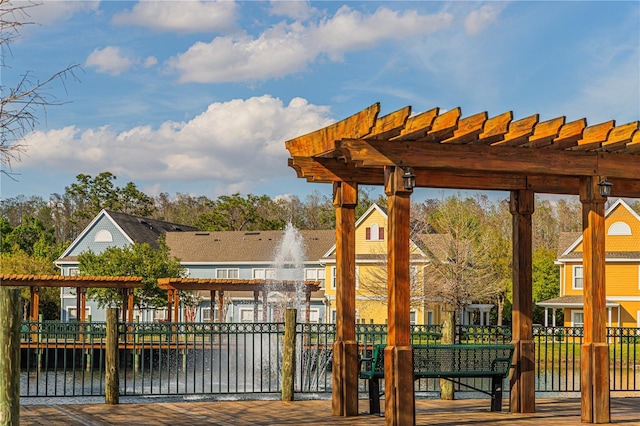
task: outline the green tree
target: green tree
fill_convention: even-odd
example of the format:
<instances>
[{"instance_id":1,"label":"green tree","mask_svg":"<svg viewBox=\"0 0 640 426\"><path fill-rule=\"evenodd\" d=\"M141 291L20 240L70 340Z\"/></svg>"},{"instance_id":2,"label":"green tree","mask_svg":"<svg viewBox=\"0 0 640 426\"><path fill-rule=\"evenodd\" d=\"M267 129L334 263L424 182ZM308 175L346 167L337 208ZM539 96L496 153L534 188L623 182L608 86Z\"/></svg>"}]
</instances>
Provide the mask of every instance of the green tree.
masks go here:
<instances>
[{"instance_id":1,"label":"green tree","mask_svg":"<svg viewBox=\"0 0 640 426\"><path fill-rule=\"evenodd\" d=\"M154 249L146 243L140 244L135 244L123 248L115 247L108 248L99 255L89 251L79 255L79 268L82 275L101 276L142 276L143 286L134 290L134 303L141 308L150 308L166 306L167 302L167 292L157 287L157 279L167 277L179 277L183 275L184 271L177 258L170 256L168 248L161 237L159 241L159 249ZM87 289L87 296L97 301L100 307L107 307L116 306L121 300L121 295L118 289L96 289Z\"/></svg>"},{"instance_id":2,"label":"green tree","mask_svg":"<svg viewBox=\"0 0 640 426\"><path fill-rule=\"evenodd\" d=\"M215 200L210 203L210 212L200 214L195 225L200 229L208 231L241 231L264 230L275 230L284 228L284 222L278 219L275 213L277 206L267 195L259 196L249 194L244 197L237 193L230 196L224 195Z\"/></svg>"},{"instance_id":3,"label":"green tree","mask_svg":"<svg viewBox=\"0 0 640 426\"><path fill-rule=\"evenodd\" d=\"M30 256L35 256L47 258L53 260L59 253L55 238L55 231L53 227L46 227L40 220L30 216L25 216L22 221L22 224L12 228L10 232L3 237L3 246L8 246L13 251L22 250Z\"/></svg>"},{"instance_id":4,"label":"green tree","mask_svg":"<svg viewBox=\"0 0 640 426\"><path fill-rule=\"evenodd\" d=\"M54 275L58 273L51 260L42 257L32 256L21 250L18 250L12 253L6 252L0 253L0 273L5 274L49 275ZM60 289L56 287L41 287L39 293L40 298L39 307L39 311L45 319L55 320L60 318ZM30 292L28 287L21 287L21 296L23 307L24 319L28 317L30 298Z\"/></svg>"},{"instance_id":5,"label":"green tree","mask_svg":"<svg viewBox=\"0 0 640 426\"><path fill-rule=\"evenodd\" d=\"M532 321L539 324L544 323L544 308L537 306L537 302L557 297L559 296L560 281L559 274L559 267L554 263L556 258L556 253L552 250L541 247L534 251L532 261L532 288L533 298Z\"/></svg>"}]
</instances>

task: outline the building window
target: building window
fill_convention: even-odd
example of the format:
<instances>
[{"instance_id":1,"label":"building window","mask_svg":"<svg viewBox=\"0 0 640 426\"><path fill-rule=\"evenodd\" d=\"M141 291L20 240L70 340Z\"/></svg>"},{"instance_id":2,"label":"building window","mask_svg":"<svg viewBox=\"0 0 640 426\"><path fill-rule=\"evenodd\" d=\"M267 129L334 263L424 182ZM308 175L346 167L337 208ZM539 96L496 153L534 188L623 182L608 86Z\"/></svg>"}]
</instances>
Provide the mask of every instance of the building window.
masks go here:
<instances>
[{"instance_id":1,"label":"building window","mask_svg":"<svg viewBox=\"0 0 640 426\"><path fill-rule=\"evenodd\" d=\"M584 315L583 311L581 311L575 310L571 312L571 326L574 327L583 327L584 323Z\"/></svg>"},{"instance_id":2,"label":"building window","mask_svg":"<svg viewBox=\"0 0 640 426\"><path fill-rule=\"evenodd\" d=\"M627 223L623 222L614 222L608 229L608 235L615 236L631 236L632 232L630 227Z\"/></svg>"},{"instance_id":3,"label":"building window","mask_svg":"<svg viewBox=\"0 0 640 426\"><path fill-rule=\"evenodd\" d=\"M320 289L324 289L325 287L326 276L326 272L324 268L305 268L305 281L316 281L320 282Z\"/></svg>"},{"instance_id":4,"label":"building window","mask_svg":"<svg viewBox=\"0 0 640 426\"><path fill-rule=\"evenodd\" d=\"M79 276L80 274L80 269L76 267L70 267L68 270L68 276Z\"/></svg>"},{"instance_id":5,"label":"building window","mask_svg":"<svg viewBox=\"0 0 640 426\"><path fill-rule=\"evenodd\" d=\"M263 268L256 268L258 269L253 269L253 278L256 279L275 279L276 277L276 271L275 269Z\"/></svg>"},{"instance_id":6,"label":"building window","mask_svg":"<svg viewBox=\"0 0 640 426\"><path fill-rule=\"evenodd\" d=\"M367 227L365 230L366 236L366 240L369 241L383 241L384 239L384 227L380 227L376 224L375 223L370 226L372 227Z\"/></svg>"},{"instance_id":7,"label":"building window","mask_svg":"<svg viewBox=\"0 0 640 426\"><path fill-rule=\"evenodd\" d=\"M417 324L417 311L413 310L411 310L410 313L410 324L413 325Z\"/></svg>"},{"instance_id":8,"label":"building window","mask_svg":"<svg viewBox=\"0 0 640 426\"><path fill-rule=\"evenodd\" d=\"M113 242L113 238L111 233L109 231L105 230L99 230L101 231L97 232L94 238L94 242Z\"/></svg>"},{"instance_id":9,"label":"building window","mask_svg":"<svg viewBox=\"0 0 640 426\"><path fill-rule=\"evenodd\" d=\"M573 266L573 289L583 289L583 266Z\"/></svg>"},{"instance_id":10,"label":"building window","mask_svg":"<svg viewBox=\"0 0 640 426\"><path fill-rule=\"evenodd\" d=\"M221 279L238 279L239 273L239 269L226 268L224 269L217 269L216 272L216 278Z\"/></svg>"},{"instance_id":11,"label":"building window","mask_svg":"<svg viewBox=\"0 0 640 426\"><path fill-rule=\"evenodd\" d=\"M167 308L162 308L158 309L153 310L153 318L154 322L165 321L167 317Z\"/></svg>"},{"instance_id":12,"label":"building window","mask_svg":"<svg viewBox=\"0 0 640 426\"><path fill-rule=\"evenodd\" d=\"M239 310L240 322L245 323L252 323L254 320L254 309L252 308L239 308Z\"/></svg>"},{"instance_id":13,"label":"building window","mask_svg":"<svg viewBox=\"0 0 640 426\"><path fill-rule=\"evenodd\" d=\"M434 324L434 311L430 310L428 311L427 312L427 319L426 323L427 325L431 325Z\"/></svg>"},{"instance_id":14,"label":"building window","mask_svg":"<svg viewBox=\"0 0 640 426\"><path fill-rule=\"evenodd\" d=\"M309 313L309 319L310 323L319 323L320 317L320 312L318 308L310 308Z\"/></svg>"},{"instance_id":15,"label":"building window","mask_svg":"<svg viewBox=\"0 0 640 426\"><path fill-rule=\"evenodd\" d=\"M68 307L67 309L67 313L68 321L77 321L79 320L78 316L77 309L76 307ZM85 309L85 320L87 320L91 314L91 308L92 307L88 306Z\"/></svg>"},{"instance_id":16,"label":"building window","mask_svg":"<svg viewBox=\"0 0 640 426\"><path fill-rule=\"evenodd\" d=\"M331 268L332 273L331 282L331 289L336 289L336 272L337 268L333 265ZM359 266L356 266L355 271L356 289L360 288L359 287Z\"/></svg>"}]
</instances>

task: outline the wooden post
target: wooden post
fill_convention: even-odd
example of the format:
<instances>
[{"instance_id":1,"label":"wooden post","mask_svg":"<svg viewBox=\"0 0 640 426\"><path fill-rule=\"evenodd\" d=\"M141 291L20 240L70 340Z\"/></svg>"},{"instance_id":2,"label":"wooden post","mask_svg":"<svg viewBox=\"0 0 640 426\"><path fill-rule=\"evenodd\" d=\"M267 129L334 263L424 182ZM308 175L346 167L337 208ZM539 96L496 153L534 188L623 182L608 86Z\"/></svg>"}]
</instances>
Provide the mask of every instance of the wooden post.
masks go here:
<instances>
[{"instance_id":1,"label":"wooden post","mask_svg":"<svg viewBox=\"0 0 640 426\"><path fill-rule=\"evenodd\" d=\"M311 289L310 291L308 287L305 292L305 321L308 325L310 322L310 317L311 297Z\"/></svg>"},{"instance_id":2,"label":"wooden post","mask_svg":"<svg viewBox=\"0 0 640 426\"><path fill-rule=\"evenodd\" d=\"M168 302L167 300L167 310L166 319L167 323L172 321L173 303L173 291L175 290L169 289L167 291Z\"/></svg>"},{"instance_id":3,"label":"wooden post","mask_svg":"<svg viewBox=\"0 0 640 426\"><path fill-rule=\"evenodd\" d=\"M128 311L127 320L128 324L133 322L134 308L134 289L132 288L128 288L130 289L127 289L128 298L127 309Z\"/></svg>"},{"instance_id":4,"label":"wooden post","mask_svg":"<svg viewBox=\"0 0 640 426\"><path fill-rule=\"evenodd\" d=\"M385 349L384 363L385 379L385 424L394 426L415 425L415 401L413 371L413 354L410 333L410 229L410 201L411 189L405 189L402 178L403 170L398 167L387 167L385 171L385 192L388 198L388 345Z\"/></svg>"},{"instance_id":5,"label":"wooden post","mask_svg":"<svg viewBox=\"0 0 640 426\"><path fill-rule=\"evenodd\" d=\"M39 287L37 286L32 286L30 287L31 293L31 302L30 306L31 310L31 314L30 317L31 321L38 321L39 311Z\"/></svg>"},{"instance_id":6,"label":"wooden post","mask_svg":"<svg viewBox=\"0 0 640 426\"><path fill-rule=\"evenodd\" d=\"M215 312L215 290L211 290L210 293L210 322L214 322L215 320L214 316Z\"/></svg>"},{"instance_id":7,"label":"wooden post","mask_svg":"<svg viewBox=\"0 0 640 426\"><path fill-rule=\"evenodd\" d=\"M336 208L336 334L333 346L332 393L332 414L339 416L358 416L358 345L355 333L355 209L357 203L357 184L348 182L335 182L333 189L333 203Z\"/></svg>"},{"instance_id":8,"label":"wooden post","mask_svg":"<svg viewBox=\"0 0 640 426\"><path fill-rule=\"evenodd\" d=\"M514 367L511 373L510 382L510 411L516 413L530 413L535 412L535 378L534 347L532 327L532 216L535 205L535 193L530 190L511 191L510 202L510 211L512 215L513 255L513 275L512 342L515 347L513 359Z\"/></svg>"},{"instance_id":9,"label":"wooden post","mask_svg":"<svg viewBox=\"0 0 640 426\"><path fill-rule=\"evenodd\" d=\"M580 196L583 212L583 285L584 311L584 338L581 353L581 421L587 423L610 423L609 365L609 352L606 337L606 292L605 273L606 261L605 238L605 198L600 195L598 185L600 178L596 176L580 179Z\"/></svg>"},{"instance_id":10,"label":"wooden post","mask_svg":"<svg viewBox=\"0 0 640 426\"><path fill-rule=\"evenodd\" d=\"M8 287L0 287L0 425L19 425L20 401L20 334L21 316L20 289Z\"/></svg>"},{"instance_id":11,"label":"wooden post","mask_svg":"<svg viewBox=\"0 0 640 426\"><path fill-rule=\"evenodd\" d=\"M253 322L257 324L259 315L258 309L259 303L258 305L259 299L259 291L255 290L253 292L253 297L254 301L253 306Z\"/></svg>"},{"instance_id":12,"label":"wooden post","mask_svg":"<svg viewBox=\"0 0 640 426\"><path fill-rule=\"evenodd\" d=\"M119 356L118 333L118 310L115 308L107 308L106 327L106 340L105 355L106 359L105 364L106 371L105 376L105 404L119 404Z\"/></svg>"},{"instance_id":13,"label":"wooden post","mask_svg":"<svg viewBox=\"0 0 640 426\"><path fill-rule=\"evenodd\" d=\"M218 290L218 323L222 323L225 318L224 317L224 291L222 290Z\"/></svg>"},{"instance_id":14,"label":"wooden post","mask_svg":"<svg viewBox=\"0 0 640 426\"><path fill-rule=\"evenodd\" d=\"M267 323L268 315L268 292L267 290L263 288L262 295L263 315L262 321Z\"/></svg>"},{"instance_id":15,"label":"wooden post","mask_svg":"<svg viewBox=\"0 0 640 426\"><path fill-rule=\"evenodd\" d=\"M283 347L282 376L282 401L294 401L295 368L295 352L296 318L297 313L295 309L286 309L285 318L285 327Z\"/></svg>"}]
</instances>

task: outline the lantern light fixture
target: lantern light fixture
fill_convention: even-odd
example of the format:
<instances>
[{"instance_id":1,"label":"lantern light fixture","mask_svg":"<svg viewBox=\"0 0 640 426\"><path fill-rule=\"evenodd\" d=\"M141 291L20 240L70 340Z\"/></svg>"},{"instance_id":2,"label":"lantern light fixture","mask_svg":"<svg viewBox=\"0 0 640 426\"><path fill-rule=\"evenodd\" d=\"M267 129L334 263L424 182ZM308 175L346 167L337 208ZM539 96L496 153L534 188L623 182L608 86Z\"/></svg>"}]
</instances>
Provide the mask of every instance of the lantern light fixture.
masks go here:
<instances>
[{"instance_id":1,"label":"lantern light fixture","mask_svg":"<svg viewBox=\"0 0 640 426\"><path fill-rule=\"evenodd\" d=\"M416 182L416 177L411 167L402 167L402 168L404 172L402 177L403 181L404 189L408 191L412 190L415 188Z\"/></svg>"},{"instance_id":2,"label":"lantern light fixture","mask_svg":"<svg viewBox=\"0 0 640 426\"><path fill-rule=\"evenodd\" d=\"M598 184L599 188L599 192L602 197L606 198L610 196L611 192L611 187L614 185L606 179L606 177Z\"/></svg>"}]
</instances>

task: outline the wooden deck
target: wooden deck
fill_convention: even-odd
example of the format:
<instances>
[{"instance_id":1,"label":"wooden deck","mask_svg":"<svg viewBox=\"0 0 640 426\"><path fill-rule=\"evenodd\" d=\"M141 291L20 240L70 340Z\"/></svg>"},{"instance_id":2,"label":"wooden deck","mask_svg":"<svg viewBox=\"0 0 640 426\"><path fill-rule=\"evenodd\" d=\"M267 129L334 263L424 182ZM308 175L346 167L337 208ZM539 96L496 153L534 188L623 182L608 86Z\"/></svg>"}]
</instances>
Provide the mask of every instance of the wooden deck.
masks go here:
<instances>
[{"instance_id":1,"label":"wooden deck","mask_svg":"<svg viewBox=\"0 0 640 426\"><path fill-rule=\"evenodd\" d=\"M141 404L124 404L110 406L102 404L26 405L21 406L21 425L83 425L90 426L135 424L140 425L317 425L354 425L371 426L384 424L384 417L372 416L364 413L368 406L367 401L361 400L359 404L361 415L357 417L343 418L331 416L331 400L317 400L288 402L259 400L255 401L162 402L152 402ZM513 425L552 426L559 425L563 426L580 424L580 399L537 399L537 412L533 414L513 414L505 412L490 413L488 399L471 399L451 401L442 401L435 399L421 399L416 401L416 424L421 425L458 425L473 424L509 426ZM640 398L611 398L612 424L640 425ZM502 407L509 407L506 399Z\"/></svg>"}]
</instances>

